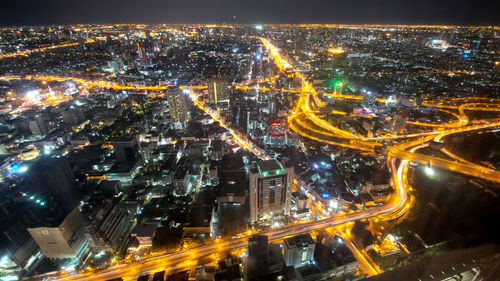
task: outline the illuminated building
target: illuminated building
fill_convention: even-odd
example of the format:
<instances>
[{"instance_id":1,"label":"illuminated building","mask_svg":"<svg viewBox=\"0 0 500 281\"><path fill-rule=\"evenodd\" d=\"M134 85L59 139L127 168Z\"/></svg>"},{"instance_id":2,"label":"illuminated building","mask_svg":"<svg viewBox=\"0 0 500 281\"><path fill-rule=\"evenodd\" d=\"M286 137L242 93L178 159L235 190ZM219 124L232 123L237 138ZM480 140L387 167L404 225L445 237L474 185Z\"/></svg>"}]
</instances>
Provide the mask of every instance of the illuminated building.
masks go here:
<instances>
[{"instance_id":1,"label":"illuminated building","mask_svg":"<svg viewBox=\"0 0 500 281\"><path fill-rule=\"evenodd\" d=\"M233 112L233 116L235 116L236 125L239 131L246 133L248 132L250 116L250 111L247 106L243 106L239 104L234 108Z\"/></svg>"},{"instance_id":2,"label":"illuminated building","mask_svg":"<svg viewBox=\"0 0 500 281\"><path fill-rule=\"evenodd\" d=\"M315 244L310 234L306 234L284 239L284 259L287 266L300 267L312 263L314 258L314 254Z\"/></svg>"},{"instance_id":3,"label":"illuminated building","mask_svg":"<svg viewBox=\"0 0 500 281\"><path fill-rule=\"evenodd\" d=\"M212 104L219 106L222 105L227 105L228 102L229 104L230 96L230 92L228 83L224 81L218 81L214 79L208 83L209 102Z\"/></svg>"},{"instance_id":4,"label":"illuminated building","mask_svg":"<svg viewBox=\"0 0 500 281\"><path fill-rule=\"evenodd\" d=\"M449 45L445 40L435 39L428 42L426 42L426 45L431 48L442 50L446 50L449 46Z\"/></svg>"},{"instance_id":5,"label":"illuminated building","mask_svg":"<svg viewBox=\"0 0 500 281\"><path fill-rule=\"evenodd\" d=\"M309 208L309 206L308 197L304 194L297 192L293 192L292 195L292 200L295 206L296 211L297 210L301 210Z\"/></svg>"},{"instance_id":6,"label":"illuminated building","mask_svg":"<svg viewBox=\"0 0 500 281\"><path fill-rule=\"evenodd\" d=\"M172 184L176 194L181 195L186 194L188 190L187 190L189 186L189 170L183 167L177 167L177 168L173 174L172 180Z\"/></svg>"},{"instance_id":7,"label":"illuminated building","mask_svg":"<svg viewBox=\"0 0 500 281\"><path fill-rule=\"evenodd\" d=\"M60 259L78 259L83 253L87 244L83 232L84 228L83 225L84 223L83 218L78 208L75 209L61 219L55 218L46 218L46 222L39 223L39 226L27 228L27 229L46 257Z\"/></svg>"},{"instance_id":8,"label":"illuminated building","mask_svg":"<svg viewBox=\"0 0 500 281\"><path fill-rule=\"evenodd\" d=\"M138 224L135 226L131 233L132 238L137 240L139 248L144 247L150 247L152 246L152 242L156 231L160 226L161 225L157 222L149 222L151 223Z\"/></svg>"},{"instance_id":9,"label":"illuminated building","mask_svg":"<svg viewBox=\"0 0 500 281\"><path fill-rule=\"evenodd\" d=\"M267 130L267 132L268 130L266 143L272 146L283 146L287 144L287 137L285 131L285 127L283 123L278 121L274 121L268 126Z\"/></svg>"},{"instance_id":10,"label":"illuminated building","mask_svg":"<svg viewBox=\"0 0 500 281\"><path fill-rule=\"evenodd\" d=\"M170 114L173 120L175 129L184 129L186 125L188 115L187 112L187 104L186 95L178 88L172 88L174 89L169 89L167 94L168 102L170 109Z\"/></svg>"},{"instance_id":11,"label":"illuminated building","mask_svg":"<svg viewBox=\"0 0 500 281\"><path fill-rule=\"evenodd\" d=\"M369 90L363 90L362 100L362 104L367 107L372 107L375 105L377 96L377 93Z\"/></svg>"},{"instance_id":12,"label":"illuminated building","mask_svg":"<svg viewBox=\"0 0 500 281\"><path fill-rule=\"evenodd\" d=\"M122 186L131 186L136 175L138 175L142 166L142 160L138 160L134 162L117 162L107 171L105 175L107 180L114 181L120 181Z\"/></svg>"},{"instance_id":13,"label":"illuminated building","mask_svg":"<svg viewBox=\"0 0 500 281\"><path fill-rule=\"evenodd\" d=\"M293 168L284 168L276 159L270 160L260 160L253 163L254 166L250 175L250 222L254 223L261 219L277 215L290 215L291 190L294 176Z\"/></svg>"}]
</instances>

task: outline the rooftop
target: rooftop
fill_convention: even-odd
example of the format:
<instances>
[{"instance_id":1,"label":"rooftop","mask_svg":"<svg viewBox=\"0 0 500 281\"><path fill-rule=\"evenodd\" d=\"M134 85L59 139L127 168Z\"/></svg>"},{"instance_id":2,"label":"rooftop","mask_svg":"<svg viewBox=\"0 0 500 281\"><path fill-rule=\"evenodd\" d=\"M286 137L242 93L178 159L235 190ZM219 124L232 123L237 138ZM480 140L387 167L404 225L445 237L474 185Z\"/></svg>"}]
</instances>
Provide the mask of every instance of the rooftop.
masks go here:
<instances>
[{"instance_id":1,"label":"rooftop","mask_svg":"<svg viewBox=\"0 0 500 281\"><path fill-rule=\"evenodd\" d=\"M274 174L279 174L284 173L284 170L282 165L275 159L270 159L272 160L259 160L255 162L254 163L259 172L262 176L268 176Z\"/></svg>"},{"instance_id":2,"label":"rooftop","mask_svg":"<svg viewBox=\"0 0 500 281\"><path fill-rule=\"evenodd\" d=\"M288 238L284 240L285 245L289 246L287 247L294 246L300 246L314 244L314 242L310 234L303 234L305 235L300 235Z\"/></svg>"},{"instance_id":3,"label":"rooftop","mask_svg":"<svg viewBox=\"0 0 500 281\"><path fill-rule=\"evenodd\" d=\"M186 222L186 227L209 227L212 213L212 207L210 206L193 206L190 211L190 212L187 224Z\"/></svg>"}]
</instances>

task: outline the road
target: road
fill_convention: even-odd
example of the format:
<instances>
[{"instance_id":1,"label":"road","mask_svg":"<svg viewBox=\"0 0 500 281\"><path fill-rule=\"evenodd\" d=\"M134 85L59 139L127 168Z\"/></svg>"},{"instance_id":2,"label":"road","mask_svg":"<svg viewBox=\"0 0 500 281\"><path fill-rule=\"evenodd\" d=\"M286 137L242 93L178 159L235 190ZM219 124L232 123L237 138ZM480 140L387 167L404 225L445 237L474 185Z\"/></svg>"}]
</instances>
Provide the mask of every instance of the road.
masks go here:
<instances>
[{"instance_id":1,"label":"road","mask_svg":"<svg viewBox=\"0 0 500 281\"><path fill-rule=\"evenodd\" d=\"M407 134L396 134L377 137L363 137L337 127L333 126L317 115L317 111L313 107L323 108L325 103L318 99L318 94L304 76L279 54L278 49L271 44L267 39L259 38L268 50L281 71L293 71L302 82L302 91L294 111L288 119L290 129L307 138L327 144L366 151L374 150L375 146L381 145L380 141L389 141L413 138L423 139L427 136L440 136L476 130L500 127L500 122L491 122L484 120L483 124L466 126L470 122L464 110L495 111L500 111L500 100L484 98L450 99L445 102L427 102L423 104L434 107L458 110L458 114L452 113L459 120L446 124L432 124L411 122L415 125L438 128L438 130ZM389 155L395 157L424 164L429 164L454 171L496 182L500 182L500 172L465 161L457 162L398 149L395 145L389 145L387 151ZM361 96L335 94L328 94L337 98L343 98L361 100ZM459 105L453 103L467 101Z\"/></svg>"},{"instance_id":2,"label":"road","mask_svg":"<svg viewBox=\"0 0 500 281\"><path fill-rule=\"evenodd\" d=\"M42 52L59 48L62 48L76 46L82 44L87 44L96 42L93 40L89 40L82 43L74 42L70 42L62 43L58 45L52 45L33 49L15 53L5 54L0 55L0 59L16 57L21 56L27 56L33 53L35 53Z\"/></svg>"},{"instance_id":3,"label":"road","mask_svg":"<svg viewBox=\"0 0 500 281\"><path fill-rule=\"evenodd\" d=\"M289 63L280 55L278 49L271 44L267 39L259 38L275 60L276 64L281 71L293 71L302 82L302 90L296 107L289 119L290 128L304 136L318 141L350 148L365 150L372 150L382 140L390 140L416 138L406 143L390 145L388 149L388 162L392 175L392 184L394 192L384 205L314 221L284 226L279 229L261 233L268 236L270 241L278 240L287 237L307 233L311 231L374 217L389 220L402 216L411 206L406 192L409 161L414 161L436 165L450 169L460 168L460 172L466 171L472 175L492 179L499 176L496 171L483 171L472 165L468 164L430 157L426 155L415 153L415 151L437 135L442 134L453 134L468 131L497 127L500 123L487 123L470 126L463 125L458 128L451 128L428 132L401 136L396 135L382 138L364 138L336 127L330 124L315 114L316 110L312 108L313 104L318 105L317 93L305 78ZM146 258L136 263L115 265L96 272L86 272L70 276L60 277L59 280L104 280L121 277L125 279L132 279L144 273L152 272L196 265L200 258L246 247L248 237L229 239L216 242L184 251ZM261 158L267 158L261 149L254 145L243 135L232 129L213 111L206 108L195 94L189 95L197 105L229 131L235 140L244 148ZM465 107L458 106L459 114L463 118ZM108 83L97 83L97 86L116 86ZM398 158L402 159L398 165Z\"/></svg>"},{"instance_id":4,"label":"road","mask_svg":"<svg viewBox=\"0 0 500 281\"><path fill-rule=\"evenodd\" d=\"M247 247L247 241L248 237L236 238L226 241L215 241L214 243L183 251L144 259L136 263L115 265L99 271L91 271L69 276L54 278L60 280L104 280L121 277L126 280L135 278L146 273L183 267L197 263L199 259L205 257L215 254ZM396 164L396 158L392 158L390 161L393 172L393 183L395 191L385 205L374 208L368 209L315 221L284 226L279 229L261 233L259 234L268 235L270 241L282 239L286 237L308 233L312 231L372 217L384 215L384 219L392 219L401 215L408 209L406 187L406 174L403 173L407 170L408 161L402 161L398 167Z\"/></svg>"},{"instance_id":5,"label":"road","mask_svg":"<svg viewBox=\"0 0 500 281\"><path fill-rule=\"evenodd\" d=\"M196 263L200 258L209 256L218 253L225 252L242 248L247 247L247 237L243 237L214 243L185 251L144 259L137 263L116 265L97 272L88 272L72 276L58 278L58 280L104 280L121 277L133 278L145 273L160 271L166 269L171 269L180 264L188 264ZM281 239L292 236L308 233L312 231L372 217L384 214L397 213L400 209L405 207L407 198L402 176L403 169L399 171L396 184L396 191L386 205L371 209L366 209L358 212L346 214L321 220L282 227L276 230L265 232L260 234L268 235L270 241Z\"/></svg>"}]
</instances>

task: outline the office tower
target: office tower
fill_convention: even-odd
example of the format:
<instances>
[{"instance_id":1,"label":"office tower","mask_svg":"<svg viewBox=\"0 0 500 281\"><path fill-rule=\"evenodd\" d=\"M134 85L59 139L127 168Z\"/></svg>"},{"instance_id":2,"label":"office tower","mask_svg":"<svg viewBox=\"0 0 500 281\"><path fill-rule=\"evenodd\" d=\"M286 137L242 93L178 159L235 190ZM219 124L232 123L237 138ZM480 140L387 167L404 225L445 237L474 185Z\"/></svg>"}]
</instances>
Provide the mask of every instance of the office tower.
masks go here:
<instances>
[{"instance_id":1,"label":"office tower","mask_svg":"<svg viewBox=\"0 0 500 281\"><path fill-rule=\"evenodd\" d=\"M228 83L224 81L217 81L215 78L208 83L209 101L212 104L219 105L223 103L225 104L229 103L230 97L230 92Z\"/></svg>"},{"instance_id":2,"label":"office tower","mask_svg":"<svg viewBox=\"0 0 500 281\"><path fill-rule=\"evenodd\" d=\"M362 93L363 98L362 103L363 105L367 107L371 107L375 106L377 95L377 93L369 90L363 90Z\"/></svg>"},{"instance_id":3,"label":"office tower","mask_svg":"<svg viewBox=\"0 0 500 281\"><path fill-rule=\"evenodd\" d=\"M3 231L0 231L0 251L0 273L3 269L16 270L23 270L29 273L37 264L42 255L37 245L28 232L25 227L26 221L21 217L20 219L6 220L8 221L0 220L0 227Z\"/></svg>"},{"instance_id":4,"label":"office tower","mask_svg":"<svg viewBox=\"0 0 500 281\"><path fill-rule=\"evenodd\" d=\"M30 169L28 176L29 181L35 192L39 193L43 196L52 197L63 206L64 210L71 210L79 204L80 196L73 173L67 161L63 158L52 158L44 157L37 161Z\"/></svg>"},{"instance_id":5,"label":"office tower","mask_svg":"<svg viewBox=\"0 0 500 281\"><path fill-rule=\"evenodd\" d=\"M257 278L260 275L267 274L268 269L269 249L268 241L268 237L264 235L255 235L250 237L248 241L248 276L250 280Z\"/></svg>"},{"instance_id":6,"label":"office tower","mask_svg":"<svg viewBox=\"0 0 500 281\"><path fill-rule=\"evenodd\" d=\"M135 162L142 158L141 152L141 148L140 144L135 136L131 136L129 137L125 137L117 139L112 142L116 159L120 162Z\"/></svg>"},{"instance_id":7,"label":"office tower","mask_svg":"<svg viewBox=\"0 0 500 281\"><path fill-rule=\"evenodd\" d=\"M266 143L267 145L280 147L286 145L287 141L287 137L285 131L286 131L286 127L282 122L278 121L272 121L267 128L267 136Z\"/></svg>"},{"instance_id":8,"label":"office tower","mask_svg":"<svg viewBox=\"0 0 500 281\"><path fill-rule=\"evenodd\" d=\"M315 244L309 233L308 234L288 238L284 240L284 257L286 265L289 266L300 267L312 263L314 258L314 252Z\"/></svg>"},{"instance_id":9,"label":"office tower","mask_svg":"<svg viewBox=\"0 0 500 281\"><path fill-rule=\"evenodd\" d=\"M250 112L247 106L239 105L235 108L234 113L235 119L238 130L246 134L248 131L248 124Z\"/></svg>"},{"instance_id":10,"label":"office tower","mask_svg":"<svg viewBox=\"0 0 500 281\"><path fill-rule=\"evenodd\" d=\"M172 88L174 89L169 89L167 94L168 102L170 109L170 113L172 118L174 122L174 128L179 129L184 129L186 124L187 114L187 103L185 94L178 88Z\"/></svg>"},{"instance_id":11,"label":"office tower","mask_svg":"<svg viewBox=\"0 0 500 281\"><path fill-rule=\"evenodd\" d=\"M29 121L29 127L33 135L38 136L44 136L48 131L47 122L40 117L36 117L38 118Z\"/></svg>"},{"instance_id":12,"label":"office tower","mask_svg":"<svg viewBox=\"0 0 500 281\"><path fill-rule=\"evenodd\" d=\"M305 42L304 38L298 38L295 42L295 55L297 55L301 54L304 49L305 43Z\"/></svg>"},{"instance_id":13,"label":"office tower","mask_svg":"<svg viewBox=\"0 0 500 281\"><path fill-rule=\"evenodd\" d=\"M87 244L83 234L84 226L84 220L78 208L74 208L70 213L65 216L56 214L52 217L46 217L45 220L38 221L36 226L26 228L47 258L52 258L63 259L67 258L77 260L83 253Z\"/></svg>"},{"instance_id":14,"label":"office tower","mask_svg":"<svg viewBox=\"0 0 500 281\"><path fill-rule=\"evenodd\" d=\"M250 175L250 222L254 223L263 218L275 215L290 215L290 210L291 190L294 176L293 167L285 168L275 159L271 160L260 160L253 163L253 168Z\"/></svg>"}]
</instances>

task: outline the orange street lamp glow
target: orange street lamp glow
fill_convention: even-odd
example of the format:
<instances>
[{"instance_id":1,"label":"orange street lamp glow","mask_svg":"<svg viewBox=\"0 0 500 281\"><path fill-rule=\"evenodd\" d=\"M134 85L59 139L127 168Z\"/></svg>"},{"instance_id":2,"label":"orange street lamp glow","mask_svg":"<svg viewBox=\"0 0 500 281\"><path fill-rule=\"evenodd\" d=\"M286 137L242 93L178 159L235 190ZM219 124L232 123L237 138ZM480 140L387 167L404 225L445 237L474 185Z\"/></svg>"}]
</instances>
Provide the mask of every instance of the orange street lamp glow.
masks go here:
<instances>
[{"instance_id":1,"label":"orange street lamp glow","mask_svg":"<svg viewBox=\"0 0 500 281\"><path fill-rule=\"evenodd\" d=\"M332 54L339 54L346 53L344 52L346 51L341 48L331 48L327 50L329 51L328 52Z\"/></svg>"}]
</instances>

